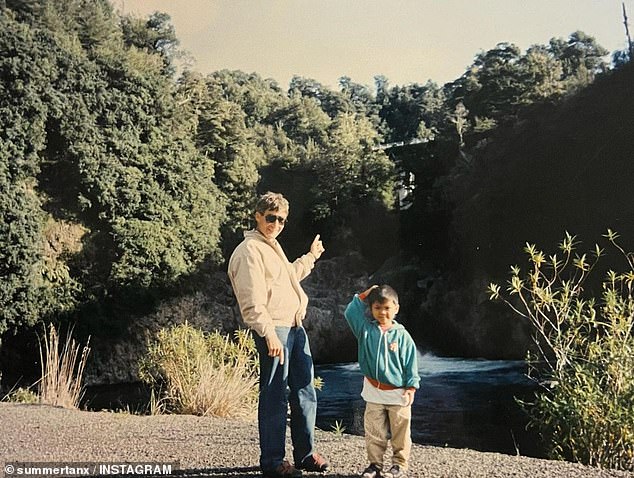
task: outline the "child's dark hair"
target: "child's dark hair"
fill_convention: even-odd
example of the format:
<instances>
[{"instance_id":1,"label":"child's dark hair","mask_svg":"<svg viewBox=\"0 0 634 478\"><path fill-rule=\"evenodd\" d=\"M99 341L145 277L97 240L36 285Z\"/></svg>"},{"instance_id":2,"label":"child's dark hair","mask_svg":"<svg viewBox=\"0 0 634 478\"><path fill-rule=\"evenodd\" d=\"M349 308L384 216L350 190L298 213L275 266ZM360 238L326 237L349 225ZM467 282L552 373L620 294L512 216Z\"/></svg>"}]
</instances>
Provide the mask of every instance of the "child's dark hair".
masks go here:
<instances>
[{"instance_id":1,"label":"child's dark hair","mask_svg":"<svg viewBox=\"0 0 634 478\"><path fill-rule=\"evenodd\" d=\"M399 304L398 294L391 286L384 284L385 285L380 285L370 291L367 297L367 303L371 305L376 302L382 303L388 300L392 300L395 304Z\"/></svg>"}]
</instances>

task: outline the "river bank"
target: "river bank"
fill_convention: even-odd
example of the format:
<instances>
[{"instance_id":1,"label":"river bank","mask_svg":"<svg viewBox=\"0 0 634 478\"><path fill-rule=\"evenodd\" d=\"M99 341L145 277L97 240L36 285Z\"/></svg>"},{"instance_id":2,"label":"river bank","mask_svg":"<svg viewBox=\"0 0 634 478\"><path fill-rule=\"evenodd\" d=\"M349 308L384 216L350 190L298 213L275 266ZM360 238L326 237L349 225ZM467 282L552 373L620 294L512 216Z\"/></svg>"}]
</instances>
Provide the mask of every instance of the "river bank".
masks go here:
<instances>
[{"instance_id":1,"label":"river bank","mask_svg":"<svg viewBox=\"0 0 634 478\"><path fill-rule=\"evenodd\" d=\"M0 454L5 464L16 462L44 462L65 465L73 463L177 463L178 470L173 476L225 476L249 478L259 476L257 423L215 418L178 415L140 416L121 413L77 411L46 406L0 403L0 422L2 429L0 436ZM469 450L415 445L412 452L410 477L446 478L545 477L553 478L578 477L602 478L609 477L634 477L634 473L604 470L563 462ZM329 458L332 464L331 470L325 475L305 474L303 476L354 477L366 466L363 437L317 430L317 442L319 451Z\"/></svg>"}]
</instances>

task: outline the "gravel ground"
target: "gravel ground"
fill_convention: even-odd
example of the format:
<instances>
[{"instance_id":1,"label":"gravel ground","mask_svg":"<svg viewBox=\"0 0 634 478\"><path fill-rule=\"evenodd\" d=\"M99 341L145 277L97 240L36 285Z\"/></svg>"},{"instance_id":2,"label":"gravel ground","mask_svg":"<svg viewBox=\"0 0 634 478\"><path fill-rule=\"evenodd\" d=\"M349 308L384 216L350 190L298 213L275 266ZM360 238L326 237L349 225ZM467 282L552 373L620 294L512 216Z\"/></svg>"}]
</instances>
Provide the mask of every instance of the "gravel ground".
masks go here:
<instances>
[{"instance_id":1,"label":"gravel ground","mask_svg":"<svg viewBox=\"0 0 634 478\"><path fill-rule=\"evenodd\" d=\"M178 415L140 416L121 413L76 411L47 406L0 403L0 458L4 476L17 476L6 474L6 467L18 462L53 463L61 467L77 463L178 463L172 476L188 477L201 476L259 477L257 423L224 419ZM603 470L569 463L461 449L443 448L415 445L412 452L409 476L441 478L550 477L625 477L634 478L634 473ZM364 441L362 437L317 430L317 449L331 461L331 470L322 477L356 477L366 465ZM305 477L321 475L306 472Z\"/></svg>"}]
</instances>

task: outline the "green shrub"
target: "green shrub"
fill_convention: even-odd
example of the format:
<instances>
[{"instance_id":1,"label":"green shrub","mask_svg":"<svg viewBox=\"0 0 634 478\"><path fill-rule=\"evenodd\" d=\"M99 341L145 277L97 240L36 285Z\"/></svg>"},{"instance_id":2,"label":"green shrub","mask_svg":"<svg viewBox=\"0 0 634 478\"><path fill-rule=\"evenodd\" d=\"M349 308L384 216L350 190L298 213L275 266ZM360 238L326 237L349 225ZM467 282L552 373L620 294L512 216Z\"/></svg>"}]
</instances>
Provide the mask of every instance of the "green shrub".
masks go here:
<instances>
[{"instance_id":1,"label":"green shrub","mask_svg":"<svg viewBox=\"0 0 634 478\"><path fill-rule=\"evenodd\" d=\"M39 398L37 394L31 390L27 388L19 387L6 395L3 400L8 402L17 403L34 404L39 402Z\"/></svg>"},{"instance_id":2,"label":"green shrub","mask_svg":"<svg viewBox=\"0 0 634 478\"><path fill-rule=\"evenodd\" d=\"M166 410L174 413L228 417L252 418L257 411L258 367L257 353L253 339L248 331L240 330L235 333L235 341L226 335L215 332L207 334L185 323L168 329L161 329L154 340L148 342L148 353L140 365L140 378L158 391Z\"/></svg>"},{"instance_id":3,"label":"green shrub","mask_svg":"<svg viewBox=\"0 0 634 478\"><path fill-rule=\"evenodd\" d=\"M618 235L609 230L605 238L626 259L627 271L619 273L610 270L602 283L600 299L585 296L584 285L604 252L598 245L590 254L577 255L575 238L568 234L560 246L563 256L546 256L533 245L525 247L530 259L529 269L524 275L518 266L513 267L505 302L535 327L536 352L528 357L531 373L544 387L532 403L521 403L530 416L530 423L540 431L552 458L564 459L602 467L634 470L634 341L634 298L631 293L634 283L634 255L625 252L617 242ZM502 298L499 285L490 284L491 298Z\"/></svg>"}]
</instances>

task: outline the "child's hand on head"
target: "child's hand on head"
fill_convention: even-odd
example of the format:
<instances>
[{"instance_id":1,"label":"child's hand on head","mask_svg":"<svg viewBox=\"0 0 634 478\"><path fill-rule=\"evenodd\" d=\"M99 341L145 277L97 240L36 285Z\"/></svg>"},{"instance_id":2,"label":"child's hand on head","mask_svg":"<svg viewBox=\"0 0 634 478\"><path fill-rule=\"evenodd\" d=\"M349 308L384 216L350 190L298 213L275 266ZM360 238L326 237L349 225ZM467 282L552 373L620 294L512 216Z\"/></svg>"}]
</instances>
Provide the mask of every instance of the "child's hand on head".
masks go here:
<instances>
[{"instance_id":1,"label":"child's hand on head","mask_svg":"<svg viewBox=\"0 0 634 478\"><path fill-rule=\"evenodd\" d=\"M364 301L372 290L380 286L376 285L373 285L364 291L359 294L359 298Z\"/></svg>"}]
</instances>

